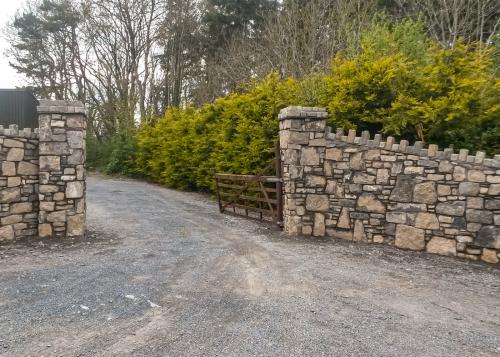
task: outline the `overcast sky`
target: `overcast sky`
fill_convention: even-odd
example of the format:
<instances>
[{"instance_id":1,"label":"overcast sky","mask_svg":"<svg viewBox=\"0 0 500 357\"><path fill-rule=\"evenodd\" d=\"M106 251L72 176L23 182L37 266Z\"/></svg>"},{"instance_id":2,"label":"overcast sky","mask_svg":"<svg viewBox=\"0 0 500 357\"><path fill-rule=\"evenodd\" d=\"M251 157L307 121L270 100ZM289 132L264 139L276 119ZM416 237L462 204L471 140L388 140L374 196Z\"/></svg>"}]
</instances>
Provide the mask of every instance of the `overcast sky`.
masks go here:
<instances>
[{"instance_id":1,"label":"overcast sky","mask_svg":"<svg viewBox=\"0 0 500 357\"><path fill-rule=\"evenodd\" d=\"M5 55L5 51L8 45L3 37L3 30L7 22L11 20L17 9L21 7L25 0L0 0L0 28L2 29L2 33L0 39L0 88L14 88L17 86L23 85L19 77L13 69L9 67L8 63L8 59Z\"/></svg>"}]
</instances>

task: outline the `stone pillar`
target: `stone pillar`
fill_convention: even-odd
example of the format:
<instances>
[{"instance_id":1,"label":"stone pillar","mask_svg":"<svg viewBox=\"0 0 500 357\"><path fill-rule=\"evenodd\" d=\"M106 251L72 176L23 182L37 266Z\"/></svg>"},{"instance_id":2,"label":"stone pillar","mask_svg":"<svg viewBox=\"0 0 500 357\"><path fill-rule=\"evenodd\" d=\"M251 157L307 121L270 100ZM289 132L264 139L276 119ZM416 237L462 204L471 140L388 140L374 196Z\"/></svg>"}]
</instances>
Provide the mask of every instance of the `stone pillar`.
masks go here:
<instances>
[{"instance_id":1,"label":"stone pillar","mask_svg":"<svg viewBox=\"0 0 500 357\"><path fill-rule=\"evenodd\" d=\"M325 175L323 165L326 146L325 132L327 112L324 108L289 107L282 110L279 115L280 123L280 150L283 168L284 190L284 221L285 231L290 235L304 235L325 236L325 218L329 208L329 197L325 192Z\"/></svg>"},{"instance_id":2,"label":"stone pillar","mask_svg":"<svg viewBox=\"0 0 500 357\"><path fill-rule=\"evenodd\" d=\"M39 220L38 233L41 238L49 238L54 237L61 238L72 237L76 238L85 236L85 215L86 211L85 194L85 174L84 165L86 152L85 147L86 125L85 108L81 102L76 102L41 100L38 108L39 120Z\"/></svg>"}]
</instances>

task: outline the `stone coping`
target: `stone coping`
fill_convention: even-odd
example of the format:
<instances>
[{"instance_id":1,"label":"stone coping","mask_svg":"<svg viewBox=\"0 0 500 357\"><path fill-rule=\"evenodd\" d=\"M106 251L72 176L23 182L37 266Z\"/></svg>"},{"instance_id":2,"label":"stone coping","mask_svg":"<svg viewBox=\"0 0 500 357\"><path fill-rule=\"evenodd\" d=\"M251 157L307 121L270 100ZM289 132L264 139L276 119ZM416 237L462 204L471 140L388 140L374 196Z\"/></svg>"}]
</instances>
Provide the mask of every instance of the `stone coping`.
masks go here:
<instances>
[{"instance_id":1,"label":"stone coping","mask_svg":"<svg viewBox=\"0 0 500 357\"><path fill-rule=\"evenodd\" d=\"M78 101L51 100L39 100L39 105L37 109L38 114L86 114L85 107L82 102Z\"/></svg>"},{"instance_id":2,"label":"stone coping","mask_svg":"<svg viewBox=\"0 0 500 357\"><path fill-rule=\"evenodd\" d=\"M1 135L9 137L13 137L31 139L38 139L39 128L36 128L33 130L30 128L19 129L17 124L11 124L8 129L3 127L5 126L1 125L0 126L0 135Z\"/></svg>"},{"instance_id":3,"label":"stone coping","mask_svg":"<svg viewBox=\"0 0 500 357\"><path fill-rule=\"evenodd\" d=\"M382 142L382 134L376 134L372 139L369 131L362 131L361 136L357 136L356 130L352 129L348 130L348 134L344 136L344 128L338 128L334 134L332 128L327 126L325 129L326 138L367 147L368 148L379 148L389 151L415 155L432 159L441 159L453 161L486 166L496 168L500 168L500 155L496 155L492 158L487 158L484 152L477 151L475 155L469 155L469 149L461 149L456 154L453 148L447 148L441 151L438 146L434 144L429 144L427 148L425 143L421 141L417 141L411 146L407 140L402 140L398 143L393 136L389 136ZM326 108L292 106L281 110L279 116L279 120L294 119L325 119L328 115Z\"/></svg>"}]
</instances>

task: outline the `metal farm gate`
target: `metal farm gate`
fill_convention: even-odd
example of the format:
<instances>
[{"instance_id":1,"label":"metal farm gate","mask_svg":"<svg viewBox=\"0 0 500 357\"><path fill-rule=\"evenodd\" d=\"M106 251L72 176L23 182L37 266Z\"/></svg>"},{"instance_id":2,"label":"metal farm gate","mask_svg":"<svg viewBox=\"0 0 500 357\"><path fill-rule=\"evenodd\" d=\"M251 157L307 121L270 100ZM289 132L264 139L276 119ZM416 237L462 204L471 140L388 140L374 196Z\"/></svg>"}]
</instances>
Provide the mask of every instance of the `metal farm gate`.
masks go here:
<instances>
[{"instance_id":1,"label":"metal farm gate","mask_svg":"<svg viewBox=\"0 0 500 357\"><path fill-rule=\"evenodd\" d=\"M275 158L272 163L275 169L275 176L251 175L225 174L215 174L216 186L220 212L240 216L265 222L273 223L281 227L283 224L283 195L281 162L278 143L275 147Z\"/></svg>"}]
</instances>

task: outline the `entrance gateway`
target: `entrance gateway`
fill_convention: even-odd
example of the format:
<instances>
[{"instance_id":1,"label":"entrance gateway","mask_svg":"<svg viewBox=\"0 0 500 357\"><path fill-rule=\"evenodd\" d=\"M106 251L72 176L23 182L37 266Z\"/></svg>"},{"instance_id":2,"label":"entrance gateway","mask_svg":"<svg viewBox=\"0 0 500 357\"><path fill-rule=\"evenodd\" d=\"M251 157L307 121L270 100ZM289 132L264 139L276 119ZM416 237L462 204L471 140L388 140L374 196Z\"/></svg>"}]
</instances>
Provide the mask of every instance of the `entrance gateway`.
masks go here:
<instances>
[{"instance_id":1,"label":"entrance gateway","mask_svg":"<svg viewBox=\"0 0 500 357\"><path fill-rule=\"evenodd\" d=\"M264 172L274 167L275 176L253 175L223 174L215 174L216 188L220 213L241 216L251 219L275 224L281 227L283 226L283 199L282 172L279 145L279 141L275 146L275 157L270 164L262 171Z\"/></svg>"}]
</instances>

